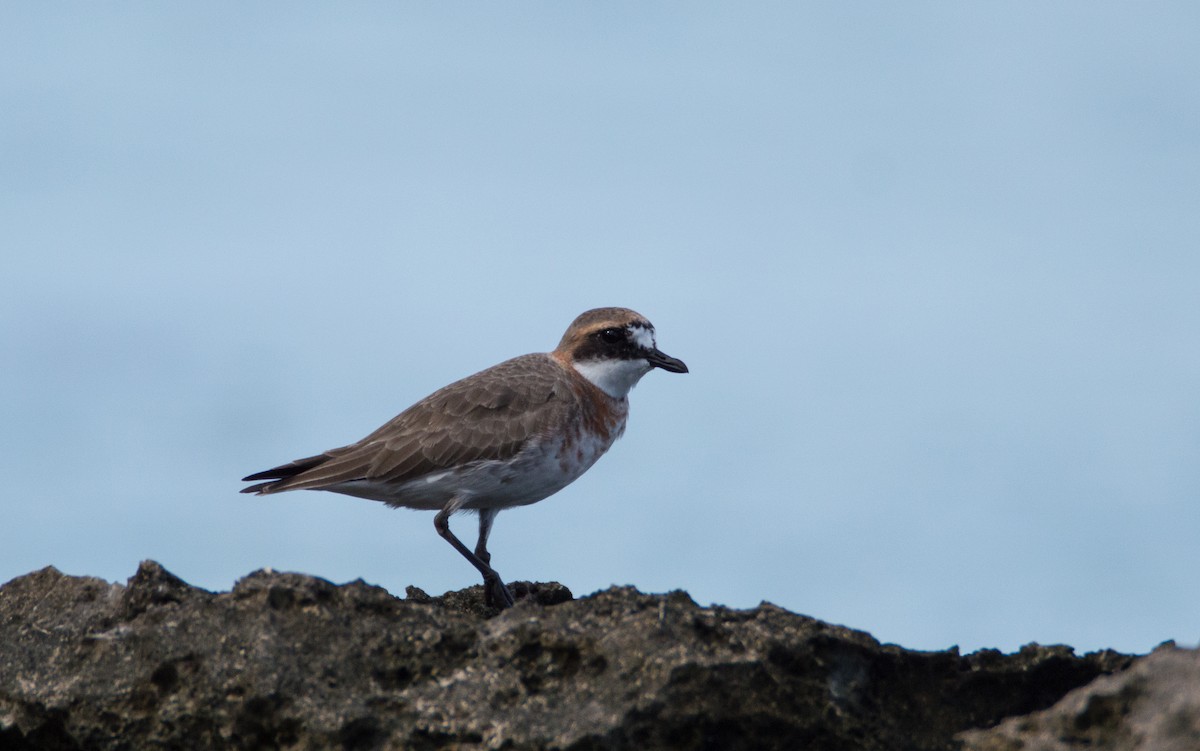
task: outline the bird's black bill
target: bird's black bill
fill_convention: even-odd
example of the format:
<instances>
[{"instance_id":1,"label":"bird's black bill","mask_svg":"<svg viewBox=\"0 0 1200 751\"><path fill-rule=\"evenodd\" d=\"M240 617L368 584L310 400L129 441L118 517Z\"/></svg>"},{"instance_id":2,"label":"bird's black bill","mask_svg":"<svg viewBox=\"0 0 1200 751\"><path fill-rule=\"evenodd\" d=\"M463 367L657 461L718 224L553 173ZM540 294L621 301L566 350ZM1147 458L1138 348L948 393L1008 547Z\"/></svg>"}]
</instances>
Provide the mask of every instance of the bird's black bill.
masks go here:
<instances>
[{"instance_id":1,"label":"bird's black bill","mask_svg":"<svg viewBox=\"0 0 1200 751\"><path fill-rule=\"evenodd\" d=\"M688 369L685 363L681 360L669 356L656 349L645 358L651 365L675 373L687 373Z\"/></svg>"}]
</instances>

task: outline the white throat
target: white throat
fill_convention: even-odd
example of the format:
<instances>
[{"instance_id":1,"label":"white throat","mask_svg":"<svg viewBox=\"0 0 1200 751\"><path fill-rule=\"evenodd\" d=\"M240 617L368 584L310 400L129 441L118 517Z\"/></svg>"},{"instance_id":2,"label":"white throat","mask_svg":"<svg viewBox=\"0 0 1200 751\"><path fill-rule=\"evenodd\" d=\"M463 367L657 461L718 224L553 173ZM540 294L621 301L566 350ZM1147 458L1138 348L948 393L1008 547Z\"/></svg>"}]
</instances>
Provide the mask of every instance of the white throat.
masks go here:
<instances>
[{"instance_id":1,"label":"white throat","mask_svg":"<svg viewBox=\"0 0 1200 751\"><path fill-rule=\"evenodd\" d=\"M599 359L575 362L574 367L583 377L613 398L620 399L626 397L629 391L652 367L646 359L625 360L621 359Z\"/></svg>"}]
</instances>

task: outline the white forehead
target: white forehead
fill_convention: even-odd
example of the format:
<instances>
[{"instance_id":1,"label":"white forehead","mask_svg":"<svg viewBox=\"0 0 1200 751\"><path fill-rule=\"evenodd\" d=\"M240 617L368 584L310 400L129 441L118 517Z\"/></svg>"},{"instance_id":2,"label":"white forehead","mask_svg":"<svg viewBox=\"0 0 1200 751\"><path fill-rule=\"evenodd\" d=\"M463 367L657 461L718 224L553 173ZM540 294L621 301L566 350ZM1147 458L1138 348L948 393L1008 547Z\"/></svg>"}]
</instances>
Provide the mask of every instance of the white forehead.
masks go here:
<instances>
[{"instance_id":1,"label":"white forehead","mask_svg":"<svg viewBox=\"0 0 1200 751\"><path fill-rule=\"evenodd\" d=\"M633 339L639 346L645 349L655 349L656 345L653 327L637 324L633 324L630 328Z\"/></svg>"}]
</instances>

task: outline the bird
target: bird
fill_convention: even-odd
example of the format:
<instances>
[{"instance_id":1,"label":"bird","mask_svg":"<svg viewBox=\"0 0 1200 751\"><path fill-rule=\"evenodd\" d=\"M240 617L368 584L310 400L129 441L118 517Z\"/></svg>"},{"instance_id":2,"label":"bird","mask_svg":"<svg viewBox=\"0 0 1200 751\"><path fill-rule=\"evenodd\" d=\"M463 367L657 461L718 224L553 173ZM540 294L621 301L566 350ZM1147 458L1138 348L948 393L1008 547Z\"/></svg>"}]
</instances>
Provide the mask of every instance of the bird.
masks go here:
<instances>
[{"instance_id":1,"label":"bird","mask_svg":"<svg viewBox=\"0 0 1200 751\"><path fill-rule=\"evenodd\" d=\"M658 350L654 326L643 316L628 308L608 307L587 310L572 321L554 351L517 356L436 390L357 442L246 476L241 493L264 495L300 489L328 491L382 502L390 506L435 511L435 531L482 574L485 604L500 611L515 604L512 594L492 565L487 543L496 515L503 509L535 503L563 489L587 471L624 432L628 415L628 392L655 367L671 373L688 373L685 363ZM472 551L450 530L450 517L461 510L478 513L478 539Z\"/></svg>"}]
</instances>

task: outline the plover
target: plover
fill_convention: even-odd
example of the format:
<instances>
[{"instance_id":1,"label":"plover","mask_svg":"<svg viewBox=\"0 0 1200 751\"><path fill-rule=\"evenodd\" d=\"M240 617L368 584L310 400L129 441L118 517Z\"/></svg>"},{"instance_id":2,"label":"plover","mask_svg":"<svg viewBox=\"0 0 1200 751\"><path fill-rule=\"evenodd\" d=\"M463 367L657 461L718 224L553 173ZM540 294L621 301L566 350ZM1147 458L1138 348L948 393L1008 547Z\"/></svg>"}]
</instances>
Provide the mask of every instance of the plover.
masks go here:
<instances>
[{"instance_id":1,"label":"plover","mask_svg":"<svg viewBox=\"0 0 1200 751\"><path fill-rule=\"evenodd\" d=\"M644 316L625 308L600 308L584 312L574 320L553 352L518 356L449 385L424 398L358 442L244 477L244 481L265 481L242 489L242 493L267 494L299 489L324 490L380 501L392 506L438 511L433 521L437 532L482 573L486 603L501 608L513 605L513 597L491 565L486 543L498 511L543 500L577 479L604 454L625 429L628 412L627 392L654 367L677 373L688 373L685 363L658 350L653 326ZM461 509L479 513L479 535L473 552L449 530L450 516Z\"/></svg>"}]
</instances>

